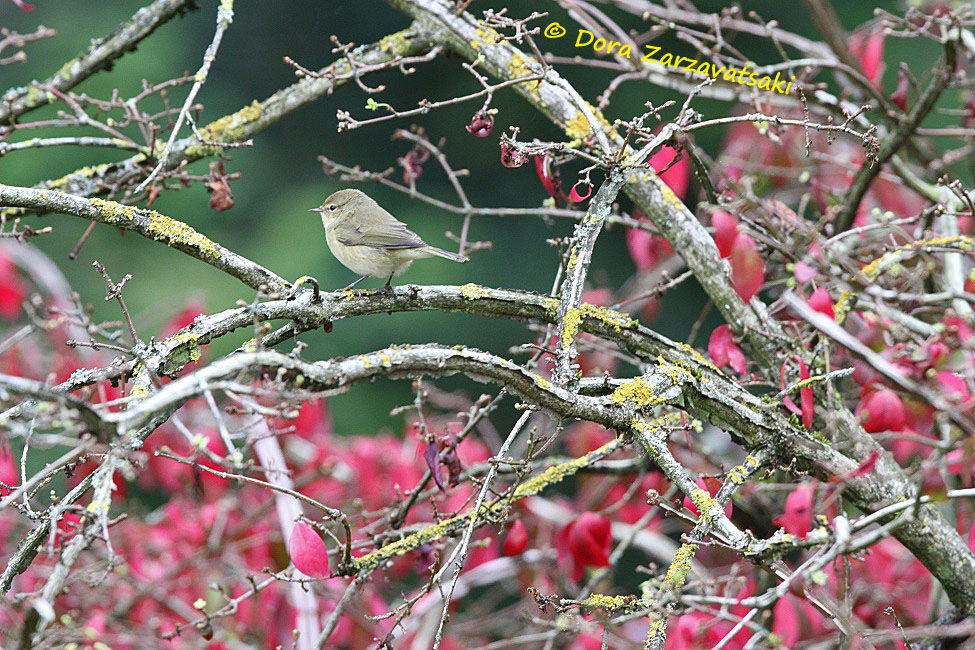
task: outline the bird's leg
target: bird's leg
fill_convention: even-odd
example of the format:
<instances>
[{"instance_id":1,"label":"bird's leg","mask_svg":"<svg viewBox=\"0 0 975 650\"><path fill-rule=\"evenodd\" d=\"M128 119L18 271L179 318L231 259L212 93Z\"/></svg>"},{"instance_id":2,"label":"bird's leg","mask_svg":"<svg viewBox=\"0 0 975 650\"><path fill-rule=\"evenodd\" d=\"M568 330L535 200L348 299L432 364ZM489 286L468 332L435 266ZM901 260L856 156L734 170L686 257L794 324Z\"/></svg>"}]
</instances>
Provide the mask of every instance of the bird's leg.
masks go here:
<instances>
[{"instance_id":1,"label":"bird's leg","mask_svg":"<svg viewBox=\"0 0 975 650\"><path fill-rule=\"evenodd\" d=\"M394 275L390 275L386 282L384 287L383 290L384 293L392 293L391 281Z\"/></svg>"},{"instance_id":2,"label":"bird's leg","mask_svg":"<svg viewBox=\"0 0 975 650\"><path fill-rule=\"evenodd\" d=\"M339 291L346 291L351 289L357 285L368 276L362 276L344 288Z\"/></svg>"},{"instance_id":3,"label":"bird's leg","mask_svg":"<svg viewBox=\"0 0 975 650\"><path fill-rule=\"evenodd\" d=\"M295 299L301 291L301 285L307 283L312 285L313 291L312 302L316 304L322 302L319 285L316 279L311 276L302 276L295 281L289 293L287 294L286 299L290 301Z\"/></svg>"}]
</instances>

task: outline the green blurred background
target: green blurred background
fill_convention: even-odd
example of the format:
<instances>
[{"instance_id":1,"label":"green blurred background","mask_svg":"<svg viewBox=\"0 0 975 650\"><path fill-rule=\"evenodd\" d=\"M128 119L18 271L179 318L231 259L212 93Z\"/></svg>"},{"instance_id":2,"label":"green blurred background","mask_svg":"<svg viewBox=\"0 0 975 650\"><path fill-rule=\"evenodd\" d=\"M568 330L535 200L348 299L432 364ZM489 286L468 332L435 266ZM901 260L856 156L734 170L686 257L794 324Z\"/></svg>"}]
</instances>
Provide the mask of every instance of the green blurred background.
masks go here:
<instances>
[{"instance_id":1,"label":"green blurred background","mask_svg":"<svg viewBox=\"0 0 975 650\"><path fill-rule=\"evenodd\" d=\"M520 138L560 139L559 132L508 89L497 94L493 105L500 110L491 138L474 138L464 130L480 99L411 120L387 122L340 134L336 132L336 109L344 109L361 118L374 115L364 109L367 95L351 83L257 135L254 147L229 150L226 170L243 175L232 186L236 206L222 213L211 210L203 183L161 196L152 207L186 222L213 239L289 279L310 273L327 288L343 287L356 277L327 253L320 221L306 211L344 184L323 174L317 155L373 170L387 169L411 148L408 142L389 139L394 130L420 124L435 143L445 137L444 149L454 166L471 170L464 184L475 206L540 206L545 196L532 164L509 170L499 164L498 136L513 124L522 127ZM379 1L258 3L238 0L235 17L197 101L205 104L198 123L207 123L296 81L292 69L280 60L286 55L315 70L334 60L328 35L335 34L344 42L367 43L408 25L409 18ZM27 218L32 226L53 225L54 233L30 241L53 258L99 318L118 319L115 303L104 303L104 283L90 265L94 258L105 264L113 278L132 273L125 295L141 335L148 338L187 301L200 299L211 313L253 298L253 292L226 275L156 242L99 225L76 261L67 257L89 222L62 215ZM470 238L494 242L464 266L436 260L416 263L398 283L461 284L468 282L548 292L558 264L557 252L543 240L572 234L572 221L513 217L474 220ZM461 343L508 356L508 347L531 340L523 324L452 314L419 313L375 316L337 322L332 333L304 333L307 360L362 353L396 343ZM0 67L0 91L47 77L96 38L106 35L147 1L34 0L35 11L26 13L7 0L0 0L0 25L25 33L40 24L57 29L58 36L27 45L28 61ZM165 25L132 52L74 90L106 99L116 87L124 97L139 92L143 79L157 83L197 69L213 33L217 2L198 2L198 9ZM387 84L387 91L370 97L406 110L425 97L436 101L479 89L456 57L443 56L407 77L393 71L365 78L368 85ZM331 401L332 411L341 434L401 428L401 420L390 418L389 409L411 400L408 382L381 382L357 388ZM128 157L129 153L72 147L15 152L0 159L0 182L23 186L59 177L79 167ZM443 232L459 232L461 219L390 190L370 185L362 188L434 245L451 247ZM599 238L590 279L597 285L617 289L634 271L621 228L610 228ZM698 285L689 282L668 294L653 327L672 337L684 337L705 302ZM939 52L930 41L887 39L885 88L895 86L897 62L904 60L921 77ZM680 96L642 83L626 83L606 111L610 120L638 115L648 99L657 105ZM800 34L815 37L810 21L799 3L745 2L745 8ZM576 24L553 2L475 2L469 11L508 6L510 17L543 11L574 32ZM561 66L560 70L592 102L610 80L611 71ZM431 160L418 183L422 192L456 203L443 172ZM759 64L780 60L770 42L741 37L734 43ZM848 30L872 17L874 3L836 3L836 8ZM734 106L700 99L694 107L706 117L728 115ZM698 133L698 143L714 155L724 135L716 129ZM576 55L569 37L556 41L539 40L542 48L561 55ZM243 332L211 345L211 354L226 353L250 334ZM94 132L52 129L23 131L12 139ZM667 34L655 43L676 54L689 52L689 46ZM627 29L644 29L635 19L600 4ZM26 114L21 122L54 117L55 107ZM180 106L190 87L174 88L170 102ZM720 323L713 315L696 342L704 346L711 327ZM686 202L693 207L700 189L693 182ZM193 173L207 174L207 160L194 164ZM721 10L722 2L698 3L702 9ZM445 382L446 387L464 385L460 379ZM882 7L897 12L893 2Z\"/></svg>"}]
</instances>

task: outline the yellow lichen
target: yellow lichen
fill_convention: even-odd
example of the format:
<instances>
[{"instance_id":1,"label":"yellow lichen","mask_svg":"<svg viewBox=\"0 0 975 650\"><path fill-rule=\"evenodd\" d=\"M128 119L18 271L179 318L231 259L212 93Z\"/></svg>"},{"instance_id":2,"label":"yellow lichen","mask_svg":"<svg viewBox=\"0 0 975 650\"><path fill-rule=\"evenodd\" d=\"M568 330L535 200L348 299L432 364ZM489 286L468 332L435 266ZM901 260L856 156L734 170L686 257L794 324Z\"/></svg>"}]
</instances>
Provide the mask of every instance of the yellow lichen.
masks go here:
<instances>
[{"instance_id":1,"label":"yellow lichen","mask_svg":"<svg viewBox=\"0 0 975 650\"><path fill-rule=\"evenodd\" d=\"M567 270L572 269L575 265L577 261L577 252L578 246L573 246L570 253L570 257L567 264Z\"/></svg>"},{"instance_id":2,"label":"yellow lichen","mask_svg":"<svg viewBox=\"0 0 975 650\"><path fill-rule=\"evenodd\" d=\"M86 166L62 177L48 182L46 187L53 189L65 187L72 181L82 178L89 178L97 176L102 176L109 168L113 166L113 163L104 163L94 166Z\"/></svg>"},{"instance_id":3,"label":"yellow lichen","mask_svg":"<svg viewBox=\"0 0 975 650\"><path fill-rule=\"evenodd\" d=\"M407 37L408 32L405 30L384 36L379 42L380 49L394 55L404 55L408 54L411 48L409 39Z\"/></svg>"},{"instance_id":4,"label":"yellow lichen","mask_svg":"<svg viewBox=\"0 0 975 650\"><path fill-rule=\"evenodd\" d=\"M834 319L838 325L842 325L848 312L852 308L852 304L849 300L852 294L849 290L843 290L834 308Z\"/></svg>"},{"instance_id":5,"label":"yellow lichen","mask_svg":"<svg viewBox=\"0 0 975 650\"><path fill-rule=\"evenodd\" d=\"M954 247L964 251L969 252L975 249L975 238L962 235L952 235L911 242L885 254L862 268L861 272L871 280L875 279L883 269L904 258L907 253L928 247Z\"/></svg>"},{"instance_id":6,"label":"yellow lichen","mask_svg":"<svg viewBox=\"0 0 975 650\"><path fill-rule=\"evenodd\" d=\"M139 397L144 396L149 394L148 386L140 383L135 383L132 387L129 394L133 397Z\"/></svg>"},{"instance_id":7,"label":"yellow lichen","mask_svg":"<svg viewBox=\"0 0 975 650\"><path fill-rule=\"evenodd\" d=\"M551 390L551 384L549 381L538 375L532 375L532 376L536 385L546 391Z\"/></svg>"},{"instance_id":8,"label":"yellow lichen","mask_svg":"<svg viewBox=\"0 0 975 650\"><path fill-rule=\"evenodd\" d=\"M588 609L603 609L612 611L617 610L629 610L639 604L637 597L633 595L610 596L603 594L593 594L579 602L580 605Z\"/></svg>"},{"instance_id":9,"label":"yellow lichen","mask_svg":"<svg viewBox=\"0 0 975 650\"><path fill-rule=\"evenodd\" d=\"M223 117L207 125L205 130L210 140L229 142L242 141L245 137L245 127L259 119L263 111L263 106L259 101L255 101L234 113Z\"/></svg>"},{"instance_id":10,"label":"yellow lichen","mask_svg":"<svg viewBox=\"0 0 975 650\"><path fill-rule=\"evenodd\" d=\"M185 246L196 250L204 257L220 258L221 254L217 244L188 225L180 221L172 219L155 211L149 211L149 223L146 229L155 239L162 241L172 246Z\"/></svg>"},{"instance_id":11,"label":"yellow lichen","mask_svg":"<svg viewBox=\"0 0 975 650\"><path fill-rule=\"evenodd\" d=\"M646 646L650 645L652 640L665 634L667 625L667 620L665 616L661 618L658 618L651 621L646 639Z\"/></svg>"},{"instance_id":12,"label":"yellow lichen","mask_svg":"<svg viewBox=\"0 0 975 650\"><path fill-rule=\"evenodd\" d=\"M537 494L548 485L557 483L569 476L573 475L596 459L602 458L607 454L610 447L617 448L619 442L615 439L608 442L598 449L583 456L549 468L539 475L528 480L521 484L515 491L514 498L520 498Z\"/></svg>"},{"instance_id":13,"label":"yellow lichen","mask_svg":"<svg viewBox=\"0 0 975 650\"><path fill-rule=\"evenodd\" d=\"M698 488L698 489L693 490L689 496L694 505L696 506L702 518L706 518L711 509L715 505L715 501L706 490Z\"/></svg>"},{"instance_id":14,"label":"yellow lichen","mask_svg":"<svg viewBox=\"0 0 975 650\"><path fill-rule=\"evenodd\" d=\"M680 210L684 210L685 208L684 204L681 200L670 188L670 187L661 181L659 186L663 200L667 203Z\"/></svg>"},{"instance_id":15,"label":"yellow lichen","mask_svg":"<svg viewBox=\"0 0 975 650\"><path fill-rule=\"evenodd\" d=\"M637 377L622 384L614 390L610 397L613 402L617 404L622 404L628 400L633 402L638 407L649 406L659 404L665 401L658 396L655 396L652 389L646 381L641 377Z\"/></svg>"},{"instance_id":16,"label":"yellow lichen","mask_svg":"<svg viewBox=\"0 0 975 650\"><path fill-rule=\"evenodd\" d=\"M490 294L490 290L474 283L468 283L460 287L460 293L467 300L472 301L489 296Z\"/></svg>"},{"instance_id":17,"label":"yellow lichen","mask_svg":"<svg viewBox=\"0 0 975 650\"><path fill-rule=\"evenodd\" d=\"M671 564L664 578L664 584L672 589L678 589L683 585L690 570L692 561L698 547L695 543L684 543L676 552Z\"/></svg>"},{"instance_id":18,"label":"yellow lichen","mask_svg":"<svg viewBox=\"0 0 975 650\"><path fill-rule=\"evenodd\" d=\"M742 485L745 481L748 475L748 471L743 465L739 465L732 468L728 473L728 480L737 485Z\"/></svg>"},{"instance_id":19,"label":"yellow lichen","mask_svg":"<svg viewBox=\"0 0 975 650\"><path fill-rule=\"evenodd\" d=\"M628 328L635 327L639 322L623 313L605 307L593 305L588 303L582 303L580 307L582 317L589 318L600 321L612 327L616 332L620 332L624 328Z\"/></svg>"},{"instance_id":20,"label":"yellow lichen","mask_svg":"<svg viewBox=\"0 0 975 650\"><path fill-rule=\"evenodd\" d=\"M562 349L567 349L572 345L578 332L581 321L581 312L579 308L569 307L566 311L563 321L563 326L560 335L560 344Z\"/></svg>"},{"instance_id":21,"label":"yellow lichen","mask_svg":"<svg viewBox=\"0 0 975 650\"><path fill-rule=\"evenodd\" d=\"M220 258L221 253L214 242L185 223L172 219L153 210L141 210L132 206L128 206L115 202L94 198L89 201L91 205L97 208L107 222L117 222L124 220L133 221L138 217L147 217L149 221L144 230L155 239L172 246L185 246L196 250L204 257Z\"/></svg>"},{"instance_id":22,"label":"yellow lichen","mask_svg":"<svg viewBox=\"0 0 975 650\"><path fill-rule=\"evenodd\" d=\"M390 558L408 553L423 544L439 539L460 525L480 516L489 517L498 515L508 505L504 499L491 504L482 506L432 525L365 555L352 560L357 570L377 566ZM601 447L583 456L550 468L538 476L523 483L515 490L513 498L517 499L536 494L549 485L558 482L571 475L595 460L605 457L620 445L615 438Z\"/></svg>"},{"instance_id":23,"label":"yellow lichen","mask_svg":"<svg viewBox=\"0 0 975 650\"><path fill-rule=\"evenodd\" d=\"M532 67L529 66L529 61L534 64L534 60L524 57L517 49L512 47L511 50L511 56L508 67L508 79L515 79L533 75Z\"/></svg>"},{"instance_id":24,"label":"yellow lichen","mask_svg":"<svg viewBox=\"0 0 975 650\"><path fill-rule=\"evenodd\" d=\"M581 140L589 136L592 130L589 121L581 111L578 111L576 115L565 123L565 131L566 135L573 139Z\"/></svg>"},{"instance_id":25,"label":"yellow lichen","mask_svg":"<svg viewBox=\"0 0 975 650\"><path fill-rule=\"evenodd\" d=\"M470 42L471 47L476 50L486 44L491 45L499 43L503 41L503 38L497 31L490 27L482 27L476 29L475 32L476 38Z\"/></svg>"},{"instance_id":26,"label":"yellow lichen","mask_svg":"<svg viewBox=\"0 0 975 650\"><path fill-rule=\"evenodd\" d=\"M371 369L372 367L372 363L369 357L364 355L359 355L356 359L363 361L365 369Z\"/></svg>"}]
</instances>

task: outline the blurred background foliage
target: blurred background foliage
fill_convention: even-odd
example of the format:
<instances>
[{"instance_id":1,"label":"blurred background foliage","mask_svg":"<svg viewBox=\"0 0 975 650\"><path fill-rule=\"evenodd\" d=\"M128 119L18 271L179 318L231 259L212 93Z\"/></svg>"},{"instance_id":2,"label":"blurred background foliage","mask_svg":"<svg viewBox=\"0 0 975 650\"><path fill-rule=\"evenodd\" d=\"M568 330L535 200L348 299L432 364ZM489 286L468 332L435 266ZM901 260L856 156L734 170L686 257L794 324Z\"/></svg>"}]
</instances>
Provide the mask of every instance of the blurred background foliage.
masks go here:
<instances>
[{"instance_id":1,"label":"blurred background foliage","mask_svg":"<svg viewBox=\"0 0 975 650\"><path fill-rule=\"evenodd\" d=\"M288 278L312 274L327 288L343 287L355 277L327 252L320 222L306 211L344 183L323 174L317 155L376 171L395 165L411 144L390 138L394 130L420 124L434 143L444 138L443 148L454 166L471 170L463 184L477 206L540 206L546 195L531 163L515 170L500 166L497 138L511 125L521 126L521 138L559 139L562 134L508 89L497 94L493 105L500 110L492 136L478 139L464 131L481 100L455 105L409 121L391 121L340 134L336 132L336 109L344 109L361 118L374 115L364 109L367 94L351 83L332 95L302 109L256 136L253 147L228 150L226 170L243 176L232 184L235 206L224 213L211 210L203 183L161 195L152 208L184 221L224 245ZM409 25L409 18L377 0L269 3L240 1L206 84L197 99L206 106L197 120L203 125L297 81L281 57L288 56L316 70L333 61L331 33L345 42L368 43ZM118 319L116 304L104 302L105 285L90 263L97 258L115 278L132 273L125 295L140 333L146 339L188 301L201 300L209 313L232 307L238 299L253 300L251 291L218 271L158 243L99 225L76 261L67 257L89 222L60 214L27 219L32 226L53 225L54 233L30 240L55 260L86 303L94 304L98 318ZM416 264L398 283L461 284L468 282L549 292L558 263L558 251L544 239L571 235L573 221L512 217L474 219L470 238L494 243L464 266L432 260ZM339 321L332 332L303 334L307 360L362 353L396 343L461 343L509 356L509 348L535 338L522 324L454 314L401 313ZM0 25L26 33L41 23L58 31L58 36L27 45L28 61L0 67L2 90L47 77L96 38L106 35L147 1L34 0L35 10L26 13L7 0L0 0ZM157 83L197 69L213 33L217 2L198 2L197 10L167 23L131 53L74 90L107 99L116 87L123 97L140 91L143 79ZM443 56L407 77L393 71L365 78L368 86L387 85L385 92L368 96L401 109L413 108L422 97L437 101L479 89L456 57ZM346 434L401 428L401 421L389 417L390 408L412 400L408 382L383 382L357 388L330 401L338 432ZM129 153L72 147L15 152L0 159L0 182L22 186L58 177L80 167L128 157ZM459 232L462 219L377 185L362 188L433 244L450 248L445 231ZM652 326L670 337L684 338L705 303L704 293L692 281L667 294ZM615 291L634 272L621 227L607 229L596 247L591 280ZM886 48L885 89L896 84L897 63L905 60L916 77L922 77L940 52L929 40L888 38ZM561 55L592 54L572 47L576 25L554 2L475 2L468 11L508 7L510 17L543 10L568 28L568 35L557 42L539 38L540 48ZM606 113L610 120L640 114L646 101L684 100L674 92L630 81L617 92ZM801 5L763 0L743 7L798 33L817 37ZM611 71L561 66L560 71L592 102L610 80ZM445 176L432 160L417 183L422 192L456 203ZM759 64L780 61L772 43L761 39L738 39L735 44ZM835 3L847 30L873 18L874 3ZM696 99L695 108L707 118L728 115L736 107L720 102ZM698 133L698 143L713 156L719 150L724 133L713 129ZM667 33L654 43L675 54L689 53L689 46ZM212 345L211 354L226 353L251 333L242 332ZM628 29L645 28L610 6L601 6ZM35 111L21 121L54 117L57 106ZM51 129L15 134L14 139L65 134ZM718 317L711 316L695 343L701 348ZM172 90L169 102L181 106L189 86ZM686 202L693 208L700 194L693 180ZM718 12L725 3L700 2L699 8ZM208 160L193 165L192 173L207 174ZM902 11L895 3L878 3L883 9ZM567 189L573 182L566 169L562 181ZM444 380L445 388L463 384Z\"/></svg>"}]
</instances>

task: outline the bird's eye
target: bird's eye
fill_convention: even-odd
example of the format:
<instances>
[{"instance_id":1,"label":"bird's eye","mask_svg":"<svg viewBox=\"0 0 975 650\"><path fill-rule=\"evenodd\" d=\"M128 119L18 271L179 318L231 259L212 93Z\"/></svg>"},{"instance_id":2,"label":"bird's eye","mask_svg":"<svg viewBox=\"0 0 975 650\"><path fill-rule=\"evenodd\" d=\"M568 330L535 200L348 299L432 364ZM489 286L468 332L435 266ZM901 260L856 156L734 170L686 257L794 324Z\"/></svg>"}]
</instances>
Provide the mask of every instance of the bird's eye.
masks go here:
<instances>
[{"instance_id":1,"label":"bird's eye","mask_svg":"<svg viewBox=\"0 0 975 650\"><path fill-rule=\"evenodd\" d=\"M329 211L334 212L336 209L337 211L337 206L335 204L331 204L327 206L327 207Z\"/></svg>"}]
</instances>

